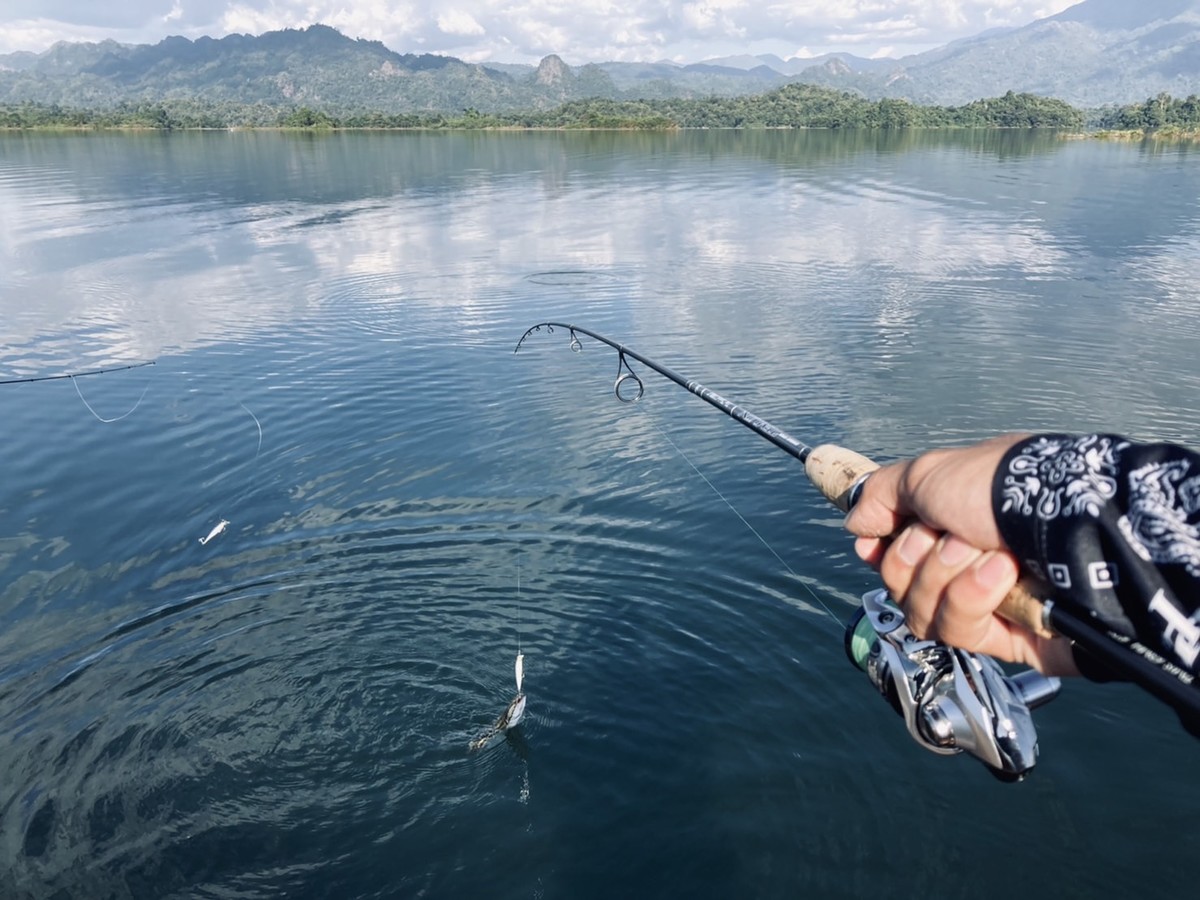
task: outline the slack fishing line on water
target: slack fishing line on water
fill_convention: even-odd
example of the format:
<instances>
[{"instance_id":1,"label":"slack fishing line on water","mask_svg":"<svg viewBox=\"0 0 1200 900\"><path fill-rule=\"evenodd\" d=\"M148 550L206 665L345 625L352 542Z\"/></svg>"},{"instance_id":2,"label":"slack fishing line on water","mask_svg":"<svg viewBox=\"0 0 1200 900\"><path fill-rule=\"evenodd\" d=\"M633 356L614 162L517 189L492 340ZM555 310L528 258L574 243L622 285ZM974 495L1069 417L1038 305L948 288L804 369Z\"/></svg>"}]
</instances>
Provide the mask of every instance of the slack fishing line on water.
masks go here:
<instances>
[{"instance_id":1,"label":"slack fishing line on water","mask_svg":"<svg viewBox=\"0 0 1200 900\"><path fill-rule=\"evenodd\" d=\"M249 464L251 468L257 464L262 449L263 433L261 423L256 415L243 403L239 402L239 406L252 418L257 430L257 442L254 456ZM231 524L229 520L221 518L204 537L199 538L199 544L205 545L224 532ZM248 478L247 485L234 501L229 505L236 507L250 490L251 485Z\"/></svg>"},{"instance_id":2,"label":"slack fishing line on water","mask_svg":"<svg viewBox=\"0 0 1200 900\"><path fill-rule=\"evenodd\" d=\"M86 399L79 386L79 379L87 377L132 370L156 365L156 361L150 360L121 366L109 367L85 371L44 376L36 376L13 378L0 380L0 385L7 385L65 380L70 380L80 400L89 412L101 423L110 424L126 419L135 412L144 400L149 388L149 383L144 387L142 393L132 407L123 414L108 418L101 416Z\"/></svg>"},{"instance_id":3,"label":"slack fishing line on water","mask_svg":"<svg viewBox=\"0 0 1200 900\"><path fill-rule=\"evenodd\" d=\"M88 378L156 366L156 359L123 365L49 375L0 379L0 386L49 382L67 380L71 382L80 401L89 413L100 423L110 425L128 419L141 407L151 387L149 383L144 386L138 398L130 408L118 415L102 416L80 388L80 379ZM247 464L251 469L258 463L263 444L263 427L257 415L240 400L237 404L253 421L257 434L257 442L253 457ZM219 513L215 521L207 531L197 539L200 546L205 546L226 532L232 522ZM226 502L221 508L222 513L238 506L253 487L252 479L247 478L246 487L232 500Z\"/></svg>"},{"instance_id":4,"label":"slack fishing line on water","mask_svg":"<svg viewBox=\"0 0 1200 900\"><path fill-rule=\"evenodd\" d=\"M59 374L0 379L0 385L27 384L70 380L79 399L90 415L102 424L111 425L129 418L140 408L150 389L150 384L145 385L133 406L118 415L105 416L100 413L79 387L79 380L93 377L155 366L157 361L152 360L135 363ZM495 738L510 731L520 724L525 714L526 698L524 691L524 655L521 642L521 589L520 558L518 554L516 584L517 619L516 652L514 664L515 695L504 711L484 733L470 743L470 750L482 750ZM253 480L247 477L245 485L237 495L221 504L216 520L197 540L201 546L206 546L227 532L233 522L222 514L236 508L253 487ZM252 470L259 460L263 448L264 432L261 420L244 402L238 401L237 405L253 422L255 437L255 447L252 457L241 465Z\"/></svg>"},{"instance_id":5,"label":"slack fishing line on water","mask_svg":"<svg viewBox=\"0 0 1200 900\"><path fill-rule=\"evenodd\" d=\"M866 593L844 629L844 646L851 663L862 671L903 720L911 737L920 745L941 756L965 753L978 759L999 779L1020 781L1033 769L1038 756L1037 734L1031 712L1057 696L1062 682L1029 669L1010 675L994 658L918 637L908 629L903 609L882 588ZM636 403L644 396L645 384L630 363L632 359L687 390L800 461L810 482L836 507L846 513L858 502L864 482L879 465L862 455L830 443L812 447L710 389L615 340L581 326L559 322L543 322L526 329L513 350L517 354L533 334L561 329L569 334L568 347L577 354L584 349L581 334L617 351L617 371L613 391L619 402ZM997 611L1006 618L1043 636L1060 635L1070 639L1163 701L1200 713L1200 693L1167 666L1147 657L1052 602L1035 597L1019 584L1005 599ZM674 441L658 430L833 619L833 612L701 472Z\"/></svg>"}]
</instances>

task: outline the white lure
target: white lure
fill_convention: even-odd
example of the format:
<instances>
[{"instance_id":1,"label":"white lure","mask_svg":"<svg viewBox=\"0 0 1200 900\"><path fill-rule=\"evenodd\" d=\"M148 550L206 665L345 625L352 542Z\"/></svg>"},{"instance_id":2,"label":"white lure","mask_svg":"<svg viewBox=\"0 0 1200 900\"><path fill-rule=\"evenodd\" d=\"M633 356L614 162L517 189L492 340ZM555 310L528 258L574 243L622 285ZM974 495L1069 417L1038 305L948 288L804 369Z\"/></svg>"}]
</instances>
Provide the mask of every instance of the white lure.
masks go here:
<instances>
[{"instance_id":1,"label":"white lure","mask_svg":"<svg viewBox=\"0 0 1200 900\"><path fill-rule=\"evenodd\" d=\"M524 667L523 663L524 657L522 653L518 653L515 662L515 673L516 687L519 694L522 690L524 671Z\"/></svg>"},{"instance_id":2,"label":"white lure","mask_svg":"<svg viewBox=\"0 0 1200 900\"><path fill-rule=\"evenodd\" d=\"M225 531L231 522L223 519L218 522L206 536L199 539L199 541L202 545L206 545L210 541Z\"/></svg>"}]
</instances>

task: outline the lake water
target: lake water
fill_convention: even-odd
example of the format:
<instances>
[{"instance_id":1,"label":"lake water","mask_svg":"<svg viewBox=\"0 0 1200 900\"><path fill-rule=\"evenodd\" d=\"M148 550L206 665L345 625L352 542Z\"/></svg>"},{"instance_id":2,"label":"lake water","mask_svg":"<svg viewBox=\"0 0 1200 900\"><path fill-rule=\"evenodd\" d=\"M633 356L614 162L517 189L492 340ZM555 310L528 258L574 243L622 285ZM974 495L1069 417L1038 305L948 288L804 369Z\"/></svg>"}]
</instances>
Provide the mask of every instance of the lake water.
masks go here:
<instances>
[{"instance_id":1,"label":"lake water","mask_svg":"<svg viewBox=\"0 0 1200 900\"><path fill-rule=\"evenodd\" d=\"M1195 889L1200 748L1165 709L1132 687L1073 683L1037 714L1042 761L1022 785L1001 785L973 760L927 754L843 654L840 622L875 581L794 461L677 387L646 372L646 397L636 406L612 398L617 354L592 341L574 355L562 330L513 346L531 324L567 320L606 334L725 394L809 443L836 441L883 460L1016 428L1104 429L1194 444L1200 434L1200 160L1194 147L1059 141L1053 134L657 133L0 135L0 380L155 363L95 377L0 385L0 896L18 898L718 897L951 898L1185 896ZM519 731L474 755L466 747L508 704L518 644L525 655L528 713Z\"/></svg>"}]
</instances>

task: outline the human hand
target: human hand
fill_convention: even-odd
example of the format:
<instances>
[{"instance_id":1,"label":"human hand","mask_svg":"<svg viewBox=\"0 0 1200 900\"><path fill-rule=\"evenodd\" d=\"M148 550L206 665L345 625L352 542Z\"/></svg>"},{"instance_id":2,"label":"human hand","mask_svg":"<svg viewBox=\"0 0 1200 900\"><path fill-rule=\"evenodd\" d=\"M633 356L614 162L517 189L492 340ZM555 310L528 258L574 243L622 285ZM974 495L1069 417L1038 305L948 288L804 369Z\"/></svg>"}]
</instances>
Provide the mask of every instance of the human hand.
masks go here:
<instances>
[{"instance_id":1,"label":"human hand","mask_svg":"<svg viewBox=\"0 0 1200 900\"><path fill-rule=\"evenodd\" d=\"M992 483L997 467L1007 451L1026 435L1008 435L965 448L932 451L917 458L881 468L869 475L858 501L844 524L856 536L855 553L879 571L892 596L904 605L908 625L919 637L939 640L960 648L1035 667L1046 674L1077 674L1069 644L1063 639L1046 639L1001 617L996 610L1019 578L1019 565L1002 541L992 508Z\"/></svg>"}]
</instances>

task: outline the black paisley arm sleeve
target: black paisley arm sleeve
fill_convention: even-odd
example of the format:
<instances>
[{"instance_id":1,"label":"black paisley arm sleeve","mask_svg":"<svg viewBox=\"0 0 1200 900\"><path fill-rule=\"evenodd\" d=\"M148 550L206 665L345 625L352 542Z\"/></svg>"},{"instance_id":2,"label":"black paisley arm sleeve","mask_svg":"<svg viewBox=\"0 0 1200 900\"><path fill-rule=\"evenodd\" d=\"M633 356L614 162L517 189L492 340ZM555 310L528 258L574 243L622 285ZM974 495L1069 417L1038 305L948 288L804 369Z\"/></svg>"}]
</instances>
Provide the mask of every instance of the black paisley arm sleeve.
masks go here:
<instances>
[{"instance_id":1,"label":"black paisley arm sleeve","mask_svg":"<svg viewBox=\"0 0 1200 900\"><path fill-rule=\"evenodd\" d=\"M1083 436L1046 434L1020 441L1003 459L993 482L993 505L1002 536L1027 571L1042 582L1052 599L1080 615L1097 617L1109 628L1136 640L1195 677L1200 670L1200 455L1174 444L1137 444L1118 436L1101 434ZM1099 681L1112 676L1076 653L1082 673Z\"/></svg>"}]
</instances>

